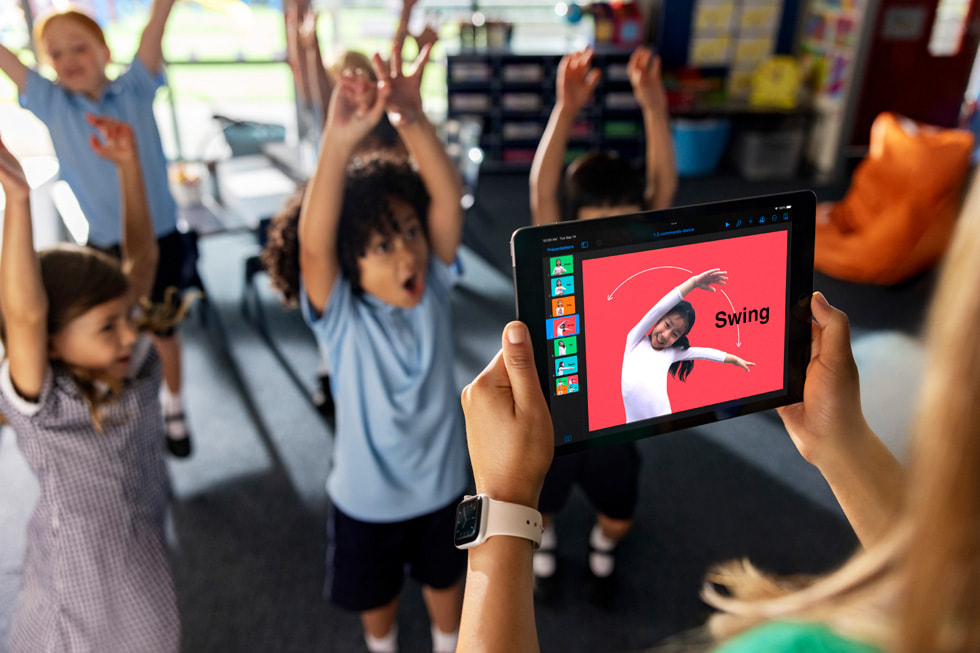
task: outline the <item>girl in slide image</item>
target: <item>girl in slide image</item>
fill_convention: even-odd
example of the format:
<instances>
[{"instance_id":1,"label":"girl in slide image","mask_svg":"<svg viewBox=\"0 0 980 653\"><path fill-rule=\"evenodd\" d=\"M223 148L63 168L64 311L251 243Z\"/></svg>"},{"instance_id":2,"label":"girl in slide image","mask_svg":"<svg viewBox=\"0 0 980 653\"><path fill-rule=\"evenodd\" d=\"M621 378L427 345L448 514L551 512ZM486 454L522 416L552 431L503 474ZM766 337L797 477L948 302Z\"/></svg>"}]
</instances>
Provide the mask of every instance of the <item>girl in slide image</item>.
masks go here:
<instances>
[{"instance_id":1,"label":"girl in slide image","mask_svg":"<svg viewBox=\"0 0 980 653\"><path fill-rule=\"evenodd\" d=\"M693 276L669 292L651 308L627 335L621 375L622 392L627 423L672 413L667 388L667 372L684 381L691 372L695 360L706 360L735 365L747 371L756 364L717 349L690 346L687 336L694 325L695 313L692 305L683 298L696 288L715 293L714 285L724 285L727 281L727 272L715 268Z\"/></svg>"},{"instance_id":2,"label":"girl in slide image","mask_svg":"<svg viewBox=\"0 0 980 653\"><path fill-rule=\"evenodd\" d=\"M556 280L556 283L554 291L554 296L560 296L564 295L565 289L561 281L562 280Z\"/></svg>"}]
</instances>

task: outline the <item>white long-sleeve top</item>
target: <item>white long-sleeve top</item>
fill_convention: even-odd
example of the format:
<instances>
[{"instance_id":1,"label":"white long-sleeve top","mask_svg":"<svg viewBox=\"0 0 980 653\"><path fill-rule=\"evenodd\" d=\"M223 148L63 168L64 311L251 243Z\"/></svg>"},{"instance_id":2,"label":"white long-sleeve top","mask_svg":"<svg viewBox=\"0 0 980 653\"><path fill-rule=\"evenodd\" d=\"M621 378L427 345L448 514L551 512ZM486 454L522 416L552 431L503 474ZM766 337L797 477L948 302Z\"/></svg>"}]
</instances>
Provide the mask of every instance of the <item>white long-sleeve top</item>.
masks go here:
<instances>
[{"instance_id":1,"label":"white long-sleeve top","mask_svg":"<svg viewBox=\"0 0 980 653\"><path fill-rule=\"evenodd\" d=\"M667 388L667 378L670 366L679 361L696 359L724 362L727 353L713 348L691 347L686 350L676 347L659 350L653 348L647 333L684 297L678 286L655 304L627 334L621 377L621 387L627 423L672 413Z\"/></svg>"}]
</instances>

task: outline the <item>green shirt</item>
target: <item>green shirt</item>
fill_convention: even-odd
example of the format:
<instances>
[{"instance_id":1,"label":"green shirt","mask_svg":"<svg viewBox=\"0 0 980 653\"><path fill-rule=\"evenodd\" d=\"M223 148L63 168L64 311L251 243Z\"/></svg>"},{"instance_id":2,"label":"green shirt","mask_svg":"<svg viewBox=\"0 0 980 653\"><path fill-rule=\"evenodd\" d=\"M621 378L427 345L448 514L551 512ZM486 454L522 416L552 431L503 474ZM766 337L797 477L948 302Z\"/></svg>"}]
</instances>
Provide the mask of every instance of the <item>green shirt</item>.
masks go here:
<instances>
[{"instance_id":1,"label":"green shirt","mask_svg":"<svg viewBox=\"0 0 980 653\"><path fill-rule=\"evenodd\" d=\"M799 622L771 622L752 629L726 642L716 649L714 653L757 653L762 651L776 653L879 653L880 649L839 635L823 624Z\"/></svg>"}]
</instances>

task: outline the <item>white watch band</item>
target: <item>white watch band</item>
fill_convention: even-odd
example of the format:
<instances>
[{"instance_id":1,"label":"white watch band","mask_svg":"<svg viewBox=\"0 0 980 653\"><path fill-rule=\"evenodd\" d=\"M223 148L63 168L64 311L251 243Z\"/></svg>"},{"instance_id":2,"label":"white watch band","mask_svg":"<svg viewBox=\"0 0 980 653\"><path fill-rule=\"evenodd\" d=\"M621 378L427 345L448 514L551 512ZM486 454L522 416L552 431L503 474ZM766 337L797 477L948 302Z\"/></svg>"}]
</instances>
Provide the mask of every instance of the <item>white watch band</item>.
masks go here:
<instances>
[{"instance_id":1,"label":"white watch band","mask_svg":"<svg viewBox=\"0 0 980 653\"><path fill-rule=\"evenodd\" d=\"M534 549L540 548L543 530L543 522L540 512L527 506L495 500L487 497L489 504L487 512L487 519L485 531L486 537L497 535L505 535L523 538L530 540Z\"/></svg>"}]
</instances>

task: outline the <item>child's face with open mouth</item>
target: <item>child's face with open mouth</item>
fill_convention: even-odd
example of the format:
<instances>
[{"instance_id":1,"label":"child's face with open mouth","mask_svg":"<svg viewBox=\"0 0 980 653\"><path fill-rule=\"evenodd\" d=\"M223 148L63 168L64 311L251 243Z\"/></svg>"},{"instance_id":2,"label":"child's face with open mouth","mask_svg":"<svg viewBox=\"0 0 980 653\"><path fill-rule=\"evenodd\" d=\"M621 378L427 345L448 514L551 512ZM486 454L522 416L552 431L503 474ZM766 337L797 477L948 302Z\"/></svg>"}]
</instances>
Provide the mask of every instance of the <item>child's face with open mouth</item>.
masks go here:
<instances>
[{"instance_id":1,"label":"child's face with open mouth","mask_svg":"<svg viewBox=\"0 0 980 653\"><path fill-rule=\"evenodd\" d=\"M397 228L397 233L385 235L377 231L372 235L365 253L358 260L360 283L363 291L390 305L402 308L411 308L420 303L425 287L429 250L420 219L412 206L401 198L389 196L388 200Z\"/></svg>"}]
</instances>

